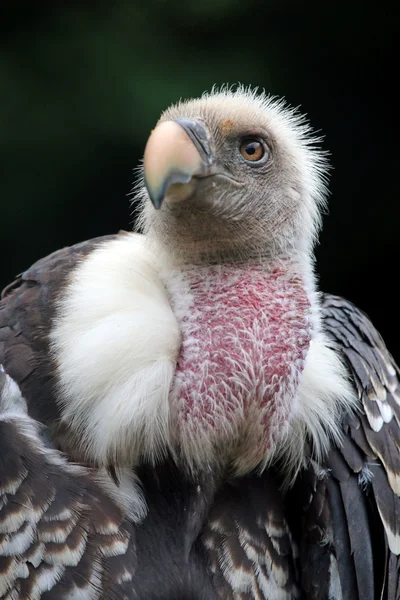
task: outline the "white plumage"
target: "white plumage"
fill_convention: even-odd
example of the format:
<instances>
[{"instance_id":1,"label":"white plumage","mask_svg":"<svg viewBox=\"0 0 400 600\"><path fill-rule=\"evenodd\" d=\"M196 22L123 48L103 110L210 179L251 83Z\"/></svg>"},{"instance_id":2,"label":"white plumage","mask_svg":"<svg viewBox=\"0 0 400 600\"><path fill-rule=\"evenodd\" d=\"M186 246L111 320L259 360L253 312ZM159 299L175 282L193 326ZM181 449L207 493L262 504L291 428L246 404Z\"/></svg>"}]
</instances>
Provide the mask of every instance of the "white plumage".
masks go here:
<instances>
[{"instance_id":1,"label":"white plumage","mask_svg":"<svg viewBox=\"0 0 400 600\"><path fill-rule=\"evenodd\" d=\"M134 465L141 453L155 459L169 443L169 414L168 397L180 344L180 334L177 321L171 309L162 279L162 273L166 262L145 238L136 234L126 234L120 239L109 242L93 252L73 273L63 298L58 305L54 328L51 335L53 351L59 374L59 401L63 420L77 435L78 452L103 465L116 460L118 464Z\"/></svg>"}]
</instances>

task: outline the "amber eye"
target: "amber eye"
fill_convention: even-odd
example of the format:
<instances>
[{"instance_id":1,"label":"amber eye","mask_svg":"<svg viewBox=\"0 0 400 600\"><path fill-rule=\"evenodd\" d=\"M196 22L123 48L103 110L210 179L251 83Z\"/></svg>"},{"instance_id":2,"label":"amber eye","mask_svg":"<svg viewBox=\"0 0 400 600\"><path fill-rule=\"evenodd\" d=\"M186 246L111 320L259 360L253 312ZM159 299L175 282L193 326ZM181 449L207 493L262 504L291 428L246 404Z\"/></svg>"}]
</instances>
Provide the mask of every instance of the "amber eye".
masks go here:
<instances>
[{"instance_id":1,"label":"amber eye","mask_svg":"<svg viewBox=\"0 0 400 600\"><path fill-rule=\"evenodd\" d=\"M265 149L263 144L260 140L252 138L247 138L241 142L240 149L241 154L245 160L251 162L255 162L260 161L264 157L265 153Z\"/></svg>"}]
</instances>

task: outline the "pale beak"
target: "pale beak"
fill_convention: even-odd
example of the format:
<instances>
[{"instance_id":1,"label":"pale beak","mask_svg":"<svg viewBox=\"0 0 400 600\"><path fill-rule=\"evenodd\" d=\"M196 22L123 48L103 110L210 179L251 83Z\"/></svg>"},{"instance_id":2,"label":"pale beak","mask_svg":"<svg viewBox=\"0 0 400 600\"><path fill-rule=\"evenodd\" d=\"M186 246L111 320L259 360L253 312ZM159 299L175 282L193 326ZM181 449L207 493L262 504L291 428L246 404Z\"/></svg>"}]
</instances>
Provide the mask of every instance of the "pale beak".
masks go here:
<instances>
[{"instance_id":1,"label":"pale beak","mask_svg":"<svg viewBox=\"0 0 400 600\"><path fill-rule=\"evenodd\" d=\"M192 195L196 184L195 179L209 174L212 160L211 137L204 123L199 119L180 118L173 121L166 121L157 126L150 136L145 149L144 158L144 168L145 184L150 198L154 206L158 209L166 196L179 201L184 200Z\"/></svg>"}]
</instances>

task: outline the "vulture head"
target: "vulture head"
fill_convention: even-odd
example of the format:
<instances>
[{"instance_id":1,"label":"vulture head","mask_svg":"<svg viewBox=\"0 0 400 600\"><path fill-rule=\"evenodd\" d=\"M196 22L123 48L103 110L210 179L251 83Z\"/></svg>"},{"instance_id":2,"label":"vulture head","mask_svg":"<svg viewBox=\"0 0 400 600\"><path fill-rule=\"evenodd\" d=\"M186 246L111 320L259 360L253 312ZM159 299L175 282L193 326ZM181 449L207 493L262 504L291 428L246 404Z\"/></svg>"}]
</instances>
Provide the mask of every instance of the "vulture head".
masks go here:
<instances>
[{"instance_id":1,"label":"vulture head","mask_svg":"<svg viewBox=\"0 0 400 600\"><path fill-rule=\"evenodd\" d=\"M144 180L150 199L157 211L151 206L145 192L143 217L145 230L154 234L186 260L240 258L281 255L299 251L309 252L320 223L320 210L325 194L324 174L326 167L323 153L316 148L305 119L281 102L239 87L235 93L228 90L204 95L199 99L181 102L164 112L148 141L144 157Z\"/></svg>"}]
</instances>

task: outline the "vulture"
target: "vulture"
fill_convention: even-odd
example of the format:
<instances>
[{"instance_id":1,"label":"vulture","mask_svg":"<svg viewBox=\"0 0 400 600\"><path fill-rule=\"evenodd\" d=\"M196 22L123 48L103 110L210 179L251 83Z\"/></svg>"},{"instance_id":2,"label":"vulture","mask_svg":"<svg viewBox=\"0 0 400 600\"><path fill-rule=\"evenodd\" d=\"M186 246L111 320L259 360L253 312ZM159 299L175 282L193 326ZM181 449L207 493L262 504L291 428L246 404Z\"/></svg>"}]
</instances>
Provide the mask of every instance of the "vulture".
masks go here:
<instances>
[{"instance_id":1,"label":"vulture","mask_svg":"<svg viewBox=\"0 0 400 600\"><path fill-rule=\"evenodd\" d=\"M242 86L212 90L200 98L180 102L164 111L148 140L134 195L138 210L136 231L100 237L57 251L33 264L3 291L0 310L0 596L1 600L262 600L400 600L400 388L398 367L368 317L345 299L320 292L316 283L314 251L326 198L328 161L306 119L283 101Z\"/></svg>"}]
</instances>

